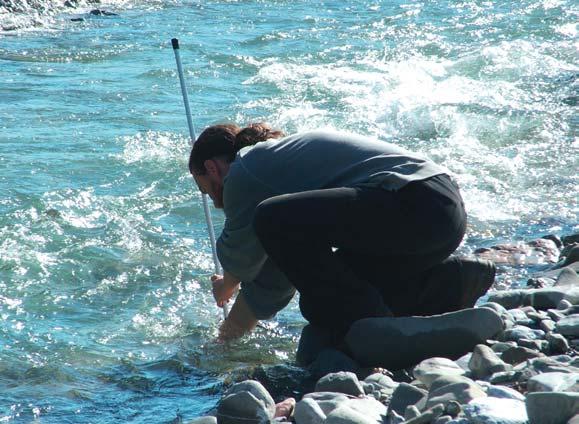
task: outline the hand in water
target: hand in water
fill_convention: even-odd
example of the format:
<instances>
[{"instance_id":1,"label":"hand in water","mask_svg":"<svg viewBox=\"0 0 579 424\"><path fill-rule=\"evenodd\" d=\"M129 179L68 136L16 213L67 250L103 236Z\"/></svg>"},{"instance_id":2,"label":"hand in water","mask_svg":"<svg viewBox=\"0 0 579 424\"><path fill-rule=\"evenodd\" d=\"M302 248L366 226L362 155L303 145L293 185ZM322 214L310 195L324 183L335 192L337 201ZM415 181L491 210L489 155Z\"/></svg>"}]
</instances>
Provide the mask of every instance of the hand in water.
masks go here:
<instances>
[{"instance_id":1,"label":"hand in water","mask_svg":"<svg viewBox=\"0 0 579 424\"><path fill-rule=\"evenodd\" d=\"M238 284L235 282L229 281L222 276L215 274L211 278L213 285L212 289L214 298L216 302L218 307L223 307L231 298L234 294L236 290Z\"/></svg>"}]
</instances>

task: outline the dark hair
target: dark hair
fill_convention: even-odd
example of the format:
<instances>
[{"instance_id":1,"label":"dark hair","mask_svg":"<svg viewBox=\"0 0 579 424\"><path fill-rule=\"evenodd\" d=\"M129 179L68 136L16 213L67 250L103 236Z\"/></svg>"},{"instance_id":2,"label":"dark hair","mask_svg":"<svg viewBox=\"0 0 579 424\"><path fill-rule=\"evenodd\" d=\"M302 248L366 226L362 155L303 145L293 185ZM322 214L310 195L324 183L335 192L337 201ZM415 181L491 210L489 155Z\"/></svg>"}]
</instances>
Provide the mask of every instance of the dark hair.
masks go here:
<instances>
[{"instance_id":1,"label":"dark hair","mask_svg":"<svg viewBox=\"0 0 579 424\"><path fill-rule=\"evenodd\" d=\"M238 151L243 148L269 139L282 137L284 134L278 130L274 130L268 125L264 123L253 123L242 129L234 124L220 124L208 127L202 132L193 145L190 155L189 162L189 171L193 174L203 175L206 171L204 163L207 159L220 158L229 163L233 162Z\"/></svg>"}]
</instances>

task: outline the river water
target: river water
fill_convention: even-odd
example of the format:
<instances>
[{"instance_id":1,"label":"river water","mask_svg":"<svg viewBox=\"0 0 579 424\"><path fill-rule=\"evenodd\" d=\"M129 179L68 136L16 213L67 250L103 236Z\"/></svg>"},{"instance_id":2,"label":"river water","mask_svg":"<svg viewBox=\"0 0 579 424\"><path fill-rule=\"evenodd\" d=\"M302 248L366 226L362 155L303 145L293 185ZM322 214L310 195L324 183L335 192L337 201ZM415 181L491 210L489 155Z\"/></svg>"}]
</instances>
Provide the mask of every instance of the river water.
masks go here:
<instances>
[{"instance_id":1,"label":"river water","mask_svg":"<svg viewBox=\"0 0 579 424\"><path fill-rule=\"evenodd\" d=\"M462 187L471 221L460 253L507 241L528 240L550 233L560 235L578 231L577 50L578 5L571 0L473 1L260 1L126 0L97 4L79 1L74 9L54 0L0 1L0 177L0 422L78 423L177 422L206 413L218 400L225 374L239 367L291 362L303 322L295 302L254 335L227 347L212 343L221 314L211 300L209 277L213 268L201 200L187 172L188 135L170 38L179 38L196 128L223 121L246 122L264 120L288 132L323 127L342 129L375 136L420 152L450 168ZM496 283L503 288L523 284L530 268L502 267ZM224 221L219 211L212 211L217 232ZM98 8L117 15L90 15L89 10Z\"/></svg>"}]
</instances>

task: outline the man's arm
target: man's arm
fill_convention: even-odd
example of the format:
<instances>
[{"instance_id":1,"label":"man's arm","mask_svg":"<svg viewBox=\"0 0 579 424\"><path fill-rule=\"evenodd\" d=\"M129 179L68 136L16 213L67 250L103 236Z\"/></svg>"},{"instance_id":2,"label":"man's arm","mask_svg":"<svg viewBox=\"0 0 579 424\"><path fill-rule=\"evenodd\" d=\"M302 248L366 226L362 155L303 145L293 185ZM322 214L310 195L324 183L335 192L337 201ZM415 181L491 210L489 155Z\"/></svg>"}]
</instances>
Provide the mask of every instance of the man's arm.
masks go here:
<instances>
[{"instance_id":1,"label":"man's arm","mask_svg":"<svg viewBox=\"0 0 579 424\"><path fill-rule=\"evenodd\" d=\"M219 330L219 340L224 341L232 340L240 337L252 331L257 325L258 321L245 300L244 296L240 293L237 297L234 304L231 309L230 313L222 324Z\"/></svg>"}]
</instances>

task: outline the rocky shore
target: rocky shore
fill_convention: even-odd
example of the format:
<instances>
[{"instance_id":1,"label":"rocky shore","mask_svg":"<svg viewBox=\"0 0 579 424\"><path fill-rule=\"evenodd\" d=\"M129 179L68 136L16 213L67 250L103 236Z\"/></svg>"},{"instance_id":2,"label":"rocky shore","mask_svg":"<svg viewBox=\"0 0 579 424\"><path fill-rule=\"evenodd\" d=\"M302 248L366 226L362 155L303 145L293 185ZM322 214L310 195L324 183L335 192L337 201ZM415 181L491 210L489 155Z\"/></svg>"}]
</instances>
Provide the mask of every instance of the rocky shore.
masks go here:
<instances>
[{"instance_id":1,"label":"rocky shore","mask_svg":"<svg viewBox=\"0 0 579 424\"><path fill-rule=\"evenodd\" d=\"M529 243L497 246L477 251L477 255L502 263L522 265L559 262L529 278L527 288L490 292L487 301L476 308L431 317L375 318L358 321L352 326L342 346L336 347L323 331L308 326L304 328L297 355L298 366L259 367L231 378L240 381L230 385L211 415L192 420L192 424L268 423L272 422L306 424L447 424L579 424L579 276L579 233L562 239L552 236Z\"/></svg>"}]
</instances>

